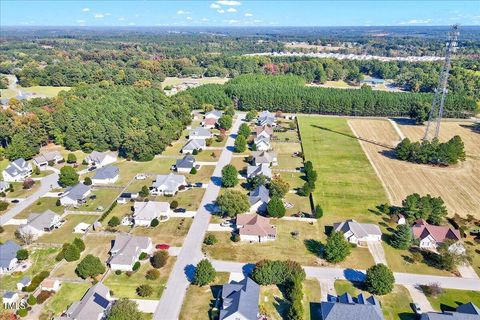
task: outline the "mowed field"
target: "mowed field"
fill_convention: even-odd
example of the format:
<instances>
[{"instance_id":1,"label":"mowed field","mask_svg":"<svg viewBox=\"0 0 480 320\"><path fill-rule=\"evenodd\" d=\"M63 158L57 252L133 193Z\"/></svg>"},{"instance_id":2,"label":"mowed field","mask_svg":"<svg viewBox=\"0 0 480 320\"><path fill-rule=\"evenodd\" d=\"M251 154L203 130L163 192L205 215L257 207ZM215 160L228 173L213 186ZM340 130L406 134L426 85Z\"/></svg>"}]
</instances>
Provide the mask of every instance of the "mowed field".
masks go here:
<instances>
[{"instance_id":1,"label":"mowed field","mask_svg":"<svg viewBox=\"0 0 480 320\"><path fill-rule=\"evenodd\" d=\"M480 219L480 133L470 130L471 123L449 122L443 122L440 131L440 140L445 141L456 135L460 135L465 144L467 157L466 161L452 167L444 168L410 163L397 160L392 157L392 150L367 141L360 142L371 160L385 186L390 202L396 205L400 205L402 200L408 195L416 192L422 195L429 194L442 197L451 215L456 213L464 217L469 213ZM401 140L393 126L388 120L351 119L347 122L359 137L394 146ZM399 121L398 126L405 136L414 141L421 139L426 126L409 125Z\"/></svg>"}]
</instances>

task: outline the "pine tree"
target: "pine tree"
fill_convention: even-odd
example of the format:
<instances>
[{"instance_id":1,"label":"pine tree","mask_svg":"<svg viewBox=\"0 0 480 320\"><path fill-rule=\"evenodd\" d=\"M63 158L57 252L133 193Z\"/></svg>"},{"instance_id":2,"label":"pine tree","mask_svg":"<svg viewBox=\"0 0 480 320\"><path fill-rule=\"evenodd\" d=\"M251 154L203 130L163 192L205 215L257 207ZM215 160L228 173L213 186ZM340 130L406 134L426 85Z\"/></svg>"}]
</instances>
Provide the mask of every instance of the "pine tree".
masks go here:
<instances>
[{"instance_id":1,"label":"pine tree","mask_svg":"<svg viewBox=\"0 0 480 320\"><path fill-rule=\"evenodd\" d=\"M404 250L409 248L411 246L412 242L412 232L410 226L406 224L401 224L403 225L398 225L391 237L390 244L395 248Z\"/></svg>"}]
</instances>

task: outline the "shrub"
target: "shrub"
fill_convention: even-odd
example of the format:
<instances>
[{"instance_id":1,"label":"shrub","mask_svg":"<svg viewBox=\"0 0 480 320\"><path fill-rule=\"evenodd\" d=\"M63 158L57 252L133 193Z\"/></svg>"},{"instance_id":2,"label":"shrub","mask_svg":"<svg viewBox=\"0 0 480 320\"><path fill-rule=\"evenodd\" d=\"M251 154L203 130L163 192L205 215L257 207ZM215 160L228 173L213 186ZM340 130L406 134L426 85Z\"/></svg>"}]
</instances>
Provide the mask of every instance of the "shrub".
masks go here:
<instances>
[{"instance_id":1,"label":"shrub","mask_svg":"<svg viewBox=\"0 0 480 320\"><path fill-rule=\"evenodd\" d=\"M85 249L85 244L83 240L79 238L75 238L72 243L75 246L81 251L79 252L83 252Z\"/></svg>"},{"instance_id":2,"label":"shrub","mask_svg":"<svg viewBox=\"0 0 480 320\"><path fill-rule=\"evenodd\" d=\"M159 220L156 218L155 218L151 221L150 225L151 227L155 227L159 225Z\"/></svg>"},{"instance_id":3,"label":"shrub","mask_svg":"<svg viewBox=\"0 0 480 320\"><path fill-rule=\"evenodd\" d=\"M139 196L143 198L148 197L148 196L150 192L148 187L144 185L139 192Z\"/></svg>"},{"instance_id":4,"label":"shrub","mask_svg":"<svg viewBox=\"0 0 480 320\"><path fill-rule=\"evenodd\" d=\"M115 273L117 275L121 275L122 273L122 271L120 270L116 270Z\"/></svg>"},{"instance_id":5,"label":"shrub","mask_svg":"<svg viewBox=\"0 0 480 320\"><path fill-rule=\"evenodd\" d=\"M293 279L298 277L302 282L306 276L304 271L300 264L294 261L288 260L283 261L279 260L260 260L256 265L253 271L252 275L252 279L261 285L281 284L285 284Z\"/></svg>"},{"instance_id":6,"label":"shrub","mask_svg":"<svg viewBox=\"0 0 480 320\"><path fill-rule=\"evenodd\" d=\"M211 233L210 233L208 234L207 234L204 240L204 244L209 245L214 245L218 241L215 235Z\"/></svg>"},{"instance_id":7,"label":"shrub","mask_svg":"<svg viewBox=\"0 0 480 320\"><path fill-rule=\"evenodd\" d=\"M22 261L28 259L29 255L28 250L24 249L19 249L21 250L18 250L16 254L16 258L20 261Z\"/></svg>"},{"instance_id":8,"label":"shrub","mask_svg":"<svg viewBox=\"0 0 480 320\"><path fill-rule=\"evenodd\" d=\"M133 271L126 271L125 274L127 277L131 277L134 273Z\"/></svg>"},{"instance_id":9,"label":"shrub","mask_svg":"<svg viewBox=\"0 0 480 320\"><path fill-rule=\"evenodd\" d=\"M178 202L177 200L173 200L170 204L170 208L173 210L177 208L178 208Z\"/></svg>"},{"instance_id":10,"label":"shrub","mask_svg":"<svg viewBox=\"0 0 480 320\"><path fill-rule=\"evenodd\" d=\"M62 249L57 255L55 258L56 261L60 261L64 259L64 250Z\"/></svg>"},{"instance_id":11,"label":"shrub","mask_svg":"<svg viewBox=\"0 0 480 320\"><path fill-rule=\"evenodd\" d=\"M3 211L7 209L9 205L9 203L4 201L0 201L0 211Z\"/></svg>"},{"instance_id":12,"label":"shrub","mask_svg":"<svg viewBox=\"0 0 480 320\"><path fill-rule=\"evenodd\" d=\"M425 294L425 295L435 297L444 292L443 291L443 290L438 283L430 283L432 284L420 286L422 289Z\"/></svg>"},{"instance_id":13,"label":"shrub","mask_svg":"<svg viewBox=\"0 0 480 320\"><path fill-rule=\"evenodd\" d=\"M117 203L118 202L114 201L107 211L103 213L99 219L99 222L105 221L104 220L111 212L117 205Z\"/></svg>"},{"instance_id":14,"label":"shrub","mask_svg":"<svg viewBox=\"0 0 480 320\"><path fill-rule=\"evenodd\" d=\"M145 260L148 256L149 255L145 252L143 252L139 255L139 259L141 260Z\"/></svg>"},{"instance_id":15,"label":"shrub","mask_svg":"<svg viewBox=\"0 0 480 320\"><path fill-rule=\"evenodd\" d=\"M24 317L28 315L28 310L24 308L23 309L19 309L17 312L17 315L20 317Z\"/></svg>"},{"instance_id":16,"label":"shrub","mask_svg":"<svg viewBox=\"0 0 480 320\"><path fill-rule=\"evenodd\" d=\"M240 235L237 233L233 233L231 237L231 240L234 242L239 242L240 240Z\"/></svg>"},{"instance_id":17,"label":"shrub","mask_svg":"<svg viewBox=\"0 0 480 320\"><path fill-rule=\"evenodd\" d=\"M139 261L135 262L135 263L132 268L133 271L138 271L138 269L139 269L141 265Z\"/></svg>"},{"instance_id":18,"label":"shrub","mask_svg":"<svg viewBox=\"0 0 480 320\"><path fill-rule=\"evenodd\" d=\"M149 270L148 270L145 277L149 280L155 280L159 278L160 274L160 272L156 269L151 269Z\"/></svg>"},{"instance_id":19,"label":"shrub","mask_svg":"<svg viewBox=\"0 0 480 320\"><path fill-rule=\"evenodd\" d=\"M327 241L325 248L325 259L329 262L333 263L337 263L343 261L350 253L350 245L345 239L342 233L338 232L332 232Z\"/></svg>"},{"instance_id":20,"label":"shrub","mask_svg":"<svg viewBox=\"0 0 480 320\"><path fill-rule=\"evenodd\" d=\"M31 179L28 179L24 180L22 185L23 189L31 189L35 183L35 181Z\"/></svg>"},{"instance_id":21,"label":"shrub","mask_svg":"<svg viewBox=\"0 0 480 320\"><path fill-rule=\"evenodd\" d=\"M193 175L197 173L197 169L194 167L192 167L191 171L190 169L190 174L194 174Z\"/></svg>"},{"instance_id":22,"label":"shrub","mask_svg":"<svg viewBox=\"0 0 480 320\"><path fill-rule=\"evenodd\" d=\"M75 261L79 259L80 257L80 252L79 248L72 244L70 244L63 250L64 252L64 257L67 262Z\"/></svg>"},{"instance_id":23,"label":"shrub","mask_svg":"<svg viewBox=\"0 0 480 320\"><path fill-rule=\"evenodd\" d=\"M134 319L138 320L145 319L144 314L139 311L137 302L125 298L121 298L114 303L110 311L107 320L129 320Z\"/></svg>"},{"instance_id":24,"label":"shrub","mask_svg":"<svg viewBox=\"0 0 480 320\"><path fill-rule=\"evenodd\" d=\"M390 293L393 289L395 281L392 271L384 264L377 264L367 269L365 283L368 291L373 294L380 295L384 295Z\"/></svg>"},{"instance_id":25,"label":"shrub","mask_svg":"<svg viewBox=\"0 0 480 320\"><path fill-rule=\"evenodd\" d=\"M49 291L42 291L37 295L36 299L38 304L43 304L53 293Z\"/></svg>"},{"instance_id":26,"label":"shrub","mask_svg":"<svg viewBox=\"0 0 480 320\"><path fill-rule=\"evenodd\" d=\"M317 204L315 208L314 215L315 213L315 218L320 219L322 216L323 218L323 210L320 205Z\"/></svg>"},{"instance_id":27,"label":"shrub","mask_svg":"<svg viewBox=\"0 0 480 320\"><path fill-rule=\"evenodd\" d=\"M37 303L37 299L33 295L32 293L31 296L30 294L27 300L27 303L30 305L35 305Z\"/></svg>"},{"instance_id":28,"label":"shrub","mask_svg":"<svg viewBox=\"0 0 480 320\"><path fill-rule=\"evenodd\" d=\"M143 297L147 297L153 294L153 288L149 285L143 284L138 287L137 287L136 291L139 296Z\"/></svg>"},{"instance_id":29,"label":"shrub","mask_svg":"<svg viewBox=\"0 0 480 320\"><path fill-rule=\"evenodd\" d=\"M272 197L267 206L267 212L270 217L274 217L279 218L283 217L285 214L286 210L283 203L281 199L277 197Z\"/></svg>"},{"instance_id":30,"label":"shrub","mask_svg":"<svg viewBox=\"0 0 480 320\"><path fill-rule=\"evenodd\" d=\"M192 152L192 155L198 155L199 152L198 149L194 149Z\"/></svg>"},{"instance_id":31,"label":"shrub","mask_svg":"<svg viewBox=\"0 0 480 320\"><path fill-rule=\"evenodd\" d=\"M206 285L210 283L214 280L216 276L216 272L209 260L205 259L203 259L198 263L196 268L193 282L195 285L202 286Z\"/></svg>"},{"instance_id":32,"label":"shrub","mask_svg":"<svg viewBox=\"0 0 480 320\"><path fill-rule=\"evenodd\" d=\"M168 252L169 251L163 250L155 252L151 259L151 263L153 267L158 269L164 267L167 262L169 257Z\"/></svg>"},{"instance_id":33,"label":"shrub","mask_svg":"<svg viewBox=\"0 0 480 320\"><path fill-rule=\"evenodd\" d=\"M224 166L222 170L222 186L228 188L236 186L238 183L238 171L233 165L229 164L225 166Z\"/></svg>"},{"instance_id":34,"label":"shrub","mask_svg":"<svg viewBox=\"0 0 480 320\"><path fill-rule=\"evenodd\" d=\"M58 199L56 201L56 206L61 206L61 201L62 200Z\"/></svg>"},{"instance_id":35,"label":"shrub","mask_svg":"<svg viewBox=\"0 0 480 320\"><path fill-rule=\"evenodd\" d=\"M84 279L88 278L89 277L94 277L105 272L105 267L104 265L99 258L90 254L86 256L82 260L78 265L76 269L77 274Z\"/></svg>"},{"instance_id":36,"label":"shrub","mask_svg":"<svg viewBox=\"0 0 480 320\"><path fill-rule=\"evenodd\" d=\"M75 154L71 153L70 152L67 156L67 163L72 164L77 162L77 158Z\"/></svg>"},{"instance_id":37,"label":"shrub","mask_svg":"<svg viewBox=\"0 0 480 320\"><path fill-rule=\"evenodd\" d=\"M205 141L207 147L212 145L213 141L213 138L207 138Z\"/></svg>"},{"instance_id":38,"label":"shrub","mask_svg":"<svg viewBox=\"0 0 480 320\"><path fill-rule=\"evenodd\" d=\"M121 221L120 221L119 217L115 216L113 216L108 222L108 226L113 228L119 226Z\"/></svg>"},{"instance_id":39,"label":"shrub","mask_svg":"<svg viewBox=\"0 0 480 320\"><path fill-rule=\"evenodd\" d=\"M88 185L86 186L92 185L92 183L93 183L91 178L90 177L86 177L84 180L84 185Z\"/></svg>"},{"instance_id":40,"label":"shrub","mask_svg":"<svg viewBox=\"0 0 480 320\"><path fill-rule=\"evenodd\" d=\"M49 276L49 271L41 271L41 272L34 276L30 284L22 289L22 291L29 292L33 292L43 280Z\"/></svg>"}]
</instances>

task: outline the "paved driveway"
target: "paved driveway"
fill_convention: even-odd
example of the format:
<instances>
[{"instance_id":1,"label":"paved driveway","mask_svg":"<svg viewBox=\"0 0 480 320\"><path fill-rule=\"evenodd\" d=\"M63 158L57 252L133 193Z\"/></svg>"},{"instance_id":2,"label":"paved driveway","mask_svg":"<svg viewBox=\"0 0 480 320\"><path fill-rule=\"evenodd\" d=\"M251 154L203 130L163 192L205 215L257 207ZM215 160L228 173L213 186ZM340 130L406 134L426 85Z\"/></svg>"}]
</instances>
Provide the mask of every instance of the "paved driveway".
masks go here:
<instances>
[{"instance_id":1,"label":"paved driveway","mask_svg":"<svg viewBox=\"0 0 480 320\"><path fill-rule=\"evenodd\" d=\"M420 307L422 313L431 311L435 311L434 310L432 306L423 292L418 286L406 285L405 286L409 292L413 302L418 304Z\"/></svg>"},{"instance_id":2,"label":"paved driveway","mask_svg":"<svg viewBox=\"0 0 480 320\"><path fill-rule=\"evenodd\" d=\"M183 247L176 261L165 288L157 308L153 316L154 320L173 320L178 318L185 295L189 285L189 279L186 277L191 277L194 270L194 267L203 256L201 252L201 247L205 233L208 228L211 216L211 211L214 207L214 203L220 191L221 179L221 171L224 166L230 163L234 142L234 138L242 121L244 114L238 116L232 128L231 133L227 140L226 145L219 159L200 205L193 222L184 241Z\"/></svg>"},{"instance_id":3,"label":"paved driveway","mask_svg":"<svg viewBox=\"0 0 480 320\"><path fill-rule=\"evenodd\" d=\"M369 241L368 243L367 241L368 248L370 252L373 257L375 263L377 264L381 263L385 265L388 265L385 255L384 249L381 241Z\"/></svg>"},{"instance_id":4,"label":"paved driveway","mask_svg":"<svg viewBox=\"0 0 480 320\"><path fill-rule=\"evenodd\" d=\"M319 283L320 283L321 297L321 301L328 301L327 298L328 295L331 295L336 296L337 294L334 285L334 280L330 279L318 279Z\"/></svg>"}]
</instances>

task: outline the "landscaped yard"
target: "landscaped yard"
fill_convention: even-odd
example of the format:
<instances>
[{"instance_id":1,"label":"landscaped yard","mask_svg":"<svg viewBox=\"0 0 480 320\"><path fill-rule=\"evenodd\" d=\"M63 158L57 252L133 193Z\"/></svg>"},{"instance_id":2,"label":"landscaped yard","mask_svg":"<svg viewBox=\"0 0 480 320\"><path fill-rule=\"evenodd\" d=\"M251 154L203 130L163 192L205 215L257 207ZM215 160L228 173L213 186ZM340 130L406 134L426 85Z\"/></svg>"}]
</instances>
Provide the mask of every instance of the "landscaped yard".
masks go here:
<instances>
[{"instance_id":1,"label":"landscaped yard","mask_svg":"<svg viewBox=\"0 0 480 320\"><path fill-rule=\"evenodd\" d=\"M51 297L47 302L44 307L44 312L41 318L50 319L54 317L54 316L58 316L72 304L72 303L81 299L90 286L90 283L76 283L62 282L60 290Z\"/></svg>"},{"instance_id":2,"label":"landscaped yard","mask_svg":"<svg viewBox=\"0 0 480 320\"><path fill-rule=\"evenodd\" d=\"M40 181L35 181L35 182L32 188L28 189L24 189L23 186L23 182L12 182L11 185L13 185L14 191L12 192L7 192L7 194L6 194L8 198L26 198L32 194L36 191L37 191L40 186Z\"/></svg>"},{"instance_id":3,"label":"landscaped yard","mask_svg":"<svg viewBox=\"0 0 480 320\"><path fill-rule=\"evenodd\" d=\"M73 228L82 222L89 224L91 224L99 218L95 215L70 214L64 217L66 221L64 225L57 229L51 232L46 233L37 240L37 242L42 243L55 243L62 244L66 242L71 242L75 237L79 237L82 235L73 233Z\"/></svg>"},{"instance_id":4,"label":"landscaped yard","mask_svg":"<svg viewBox=\"0 0 480 320\"><path fill-rule=\"evenodd\" d=\"M175 200L179 203L179 208L183 208L189 211L196 211L198 208L203 197L205 190L204 188L192 188L186 191L178 192L174 197L160 196L152 197L152 200L159 201L171 202Z\"/></svg>"},{"instance_id":5,"label":"landscaped yard","mask_svg":"<svg viewBox=\"0 0 480 320\"><path fill-rule=\"evenodd\" d=\"M108 276L104 282L105 285L112 291L115 298L150 299L154 299L158 300L160 298L163 291L171 270L175 262L175 257L170 257L166 265L158 270L160 271L160 277L156 280L148 280L144 277L147 271L153 268L148 260L144 261L138 271L129 276L124 272L118 276L113 272ZM145 297L143 298L137 295L136 288L143 284L147 284L153 287L153 294L149 297Z\"/></svg>"},{"instance_id":6,"label":"landscaped yard","mask_svg":"<svg viewBox=\"0 0 480 320\"><path fill-rule=\"evenodd\" d=\"M229 273L222 273L218 272L214 282L209 286L200 287L195 285L190 285L187 291L182 307L180 315L180 320L185 320L196 319L200 320L205 319L205 320L214 319L210 316L215 303L215 299L222 285L228 283L229 277Z\"/></svg>"},{"instance_id":7,"label":"landscaped yard","mask_svg":"<svg viewBox=\"0 0 480 320\"><path fill-rule=\"evenodd\" d=\"M56 206L56 201L57 203L58 198L48 197L42 197L25 209L15 216L16 219L26 219L32 213L42 213L47 210L50 210L60 215L64 213L64 206Z\"/></svg>"},{"instance_id":8,"label":"landscaped yard","mask_svg":"<svg viewBox=\"0 0 480 320\"><path fill-rule=\"evenodd\" d=\"M14 231L19 227L16 225L5 225L1 227L3 228L3 232L0 233L0 242L3 243L7 241L8 240L15 240Z\"/></svg>"},{"instance_id":9,"label":"landscaped yard","mask_svg":"<svg viewBox=\"0 0 480 320\"><path fill-rule=\"evenodd\" d=\"M160 223L157 227L153 228L149 227L136 227L132 230L132 234L136 235L149 236L154 244L166 243L172 246L181 246L186 235L189 229L192 222L192 218L170 218L169 220Z\"/></svg>"},{"instance_id":10,"label":"landscaped yard","mask_svg":"<svg viewBox=\"0 0 480 320\"><path fill-rule=\"evenodd\" d=\"M189 82L193 81L197 82L201 84L207 84L211 83L222 84L228 81L229 79L230 78L218 77L211 77L195 78L187 77L183 78L175 77L166 77L164 81L162 83L162 87L179 85L180 84L184 82Z\"/></svg>"},{"instance_id":11,"label":"landscaped yard","mask_svg":"<svg viewBox=\"0 0 480 320\"><path fill-rule=\"evenodd\" d=\"M321 293L319 281L316 279L307 279L303 281L304 297L303 302L304 300L305 319L317 320L321 319L320 315L320 311Z\"/></svg>"},{"instance_id":12,"label":"landscaped yard","mask_svg":"<svg viewBox=\"0 0 480 320\"><path fill-rule=\"evenodd\" d=\"M58 248L44 248L38 249L30 253L29 259L33 264L24 272L15 272L8 275L0 276L0 290L16 290L16 283L20 280L25 276L29 276L31 279L35 275L44 270L49 271L53 268L56 262L54 258L57 254L59 250Z\"/></svg>"},{"instance_id":13,"label":"landscaped yard","mask_svg":"<svg viewBox=\"0 0 480 320\"><path fill-rule=\"evenodd\" d=\"M411 306L412 300L406 288L397 284L391 293L383 296L376 296L380 302L382 310L386 320L395 320L399 319L404 320L411 320L415 319ZM348 281L342 280L337 280L335 283L335 288L338 295L348 292L350 294L355 297L360 293L364 293L368 298L371 294L356 287L355 285Z\"/></svg>"},{"instance_id":14,"label":"landscaped yard","mask_svg":"<svg viewBox=\"0 0 480 320\"><path fill-rule=\"evenodd\" d=\"M260 286L260 299L259 306L261 311L265 313L268 319L276 320L280 320L285 319L288 311L289 306L287 301L284 297L282 292L277 285L271 285L267 286Z\"/></svg>"},{"instance_id":15,"label":"landscaped yard","mask_svg":"<svg viewBox=\"0 0 480 320\"><path fill-rule=\"evenodd\" d=\"M107 210L113 202L120 194L122 190L117 188L92 188L92 191L89 197L87 198L86 203L77 208L72 208L72 210L77 211L89 211L93 212L98 211L100 214L102 210ZM95 199L91 199L92 196L95 196Z\"/></svg>"},{"instance_id":16,"label":"landscaped yard","mask_svg":"<svg viewBox=\"0 0 480 320\"><path fill-rule=\"evenodd\" d=\"M443 293L439 294L437 297L427 296L427 298L430 302L433 308L439 311L452 311L462 304L469 302L473 302L476 306L480 306L480 291L468 291L449 289L443 289Z\"/></svg>"}]
</instances>

